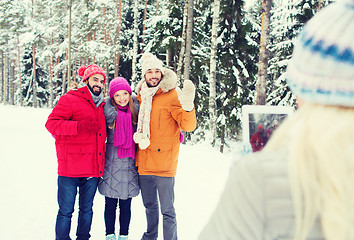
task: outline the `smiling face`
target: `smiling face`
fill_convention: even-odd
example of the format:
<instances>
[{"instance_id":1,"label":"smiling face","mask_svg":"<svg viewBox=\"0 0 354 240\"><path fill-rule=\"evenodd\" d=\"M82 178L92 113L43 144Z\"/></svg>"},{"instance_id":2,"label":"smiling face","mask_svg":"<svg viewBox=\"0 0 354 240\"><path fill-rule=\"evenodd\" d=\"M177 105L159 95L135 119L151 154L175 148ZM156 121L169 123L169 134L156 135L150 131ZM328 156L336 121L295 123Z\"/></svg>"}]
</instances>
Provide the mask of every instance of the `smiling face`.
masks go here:
<instances>
[{"instance_id":1,"label":"smiling face","mask_svg":"<svg viewBox=\"0 0 354 240\"><path fill-rule=\"evenodd\" d=\"M120 90L118 91L114 94L113 98L116 104L122 107L126 106L129 102L130 98L130 95L128 91L124 90Z\"/></svg>"},{"instance_id":2,"label":"smiling face","mask_svg":"<svg viewBox=\"0 0 354 240\"><path fill-rule=\"evenodd\" d=\"M150 69L146 71L145 76L145 80L149 88L150 87L156 87L160 82L162 77L162 73L159 69L153 68L155 69Z\"/></svg>"},{"instance_id":3,"label":"smiling face","mask_svg":"<svg viewBox=\"0 0 354 240\"><path fill-rule=\"evenodd\" d=\"M91 76L90 76L87 81L87 85L93 94L97 96L101 94L103 86L104 86L104 77L100 74L95 74Z\"/></svg>"}]
</instances>

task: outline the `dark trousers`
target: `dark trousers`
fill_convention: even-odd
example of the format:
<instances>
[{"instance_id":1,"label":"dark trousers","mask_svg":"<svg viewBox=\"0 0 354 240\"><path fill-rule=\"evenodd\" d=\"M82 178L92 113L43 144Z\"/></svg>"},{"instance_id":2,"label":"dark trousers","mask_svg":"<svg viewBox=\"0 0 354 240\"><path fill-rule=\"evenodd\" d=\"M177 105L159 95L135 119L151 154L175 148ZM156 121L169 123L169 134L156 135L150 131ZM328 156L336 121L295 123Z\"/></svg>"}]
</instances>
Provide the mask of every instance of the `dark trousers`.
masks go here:
<instances>
[{"instance_id":1,"label":"dark trousers","mask_svg":"<svg viewBox=\"0 0 354 240\"><path fill-rule=\"evenodd\" d=\"M106 235L112 234L116 234L115 233L116 212L118 203L118 199L113 198L105 197L105 209L104 214L106 229ZM125 200L119 199L119 215L120 231L120 235L128 235L130 222L131 218L131 198L129 198Z\"/></svg>"},{"instance_id":2,"label":"dark trousers","mask_svg":"<svg viewBox=\"0 0 354 240\"><path fill-rule=\"evenodd\" d=\"M98 183L98 178L75 178L58 176L58 201L59 209L56 221L56 225L55 229L56 235L56 240L71 240L70 236L71 220L74 209L75 201L77 193L77 190L79 190L79 204L78 223L76 235L77 235L77 240L86 240L90 238L90 234L89 234L91 227L93 213L92 208L93 204L93 200L95 195Z\"/></svg>"},{"instance_id":3,"label":"dark trousers","mask_svg":"<svg viewBox=\"0 0 354 240\"><path fill-rule=\"evenodd\" d=\"M154 240L158 238L159 210L159 204L160 202L161 212L163 216L163 240L177 240L177 228L176 215L174 207L174 191L175 177L162 177L150 175L139 175L139 184L141 188L141 192L144 206L145 206L147 222L147 231L143 235L142 240Z\"/></svg>"}]
</instances>

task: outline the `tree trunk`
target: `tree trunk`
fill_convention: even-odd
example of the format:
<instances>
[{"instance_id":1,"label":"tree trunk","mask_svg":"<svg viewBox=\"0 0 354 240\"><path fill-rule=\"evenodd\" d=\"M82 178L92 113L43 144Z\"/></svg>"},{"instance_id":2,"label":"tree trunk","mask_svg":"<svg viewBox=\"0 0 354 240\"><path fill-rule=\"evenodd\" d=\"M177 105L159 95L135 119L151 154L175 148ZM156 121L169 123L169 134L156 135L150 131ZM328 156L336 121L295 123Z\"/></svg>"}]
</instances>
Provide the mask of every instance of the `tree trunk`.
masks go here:
<instances>
[{"instance_id":1,"label":"tree trunk","mask_svg":"<svg viewBox=\"0 0 354 240\"><path fill-rule=\"evenodd\" d=\"M11 68L10 81L10 86L9 84L10 90L9 88L10 93L9 96L10 96L10 100L9 101L11 105L15 105L15 93L14 95L15 89L14 83L15 79L15 60L11 60L13 61L13 65L12 63L10 67Z\"/></svg>"},{"instance_id":2,"label":"tree trunk","mask_svg":"<svg viewBox=\"0 0 354 240\"><path fill-rule=\"evenodd\" d=\"M170 67L174 68L173 60L174 58L174 52L170 49L166 49L166 65Z\"/></svg>"},{"instance_id":3,"label":"tree trunk","mask_svg":"<svg viewBox=\"0 0 354 240\"><path fill-rule=\"evenodd\" d=\"M217 133L216 128L217 130L216 124L217 126L216 119L216 79L217 45L217 37L218 31L217 33L219 22L220 0L214 0L214 11L212 25L211 47L210 70L209 82L210 84L209 107L209 119L210 117L209 127L212 134L212 145L214 146L216 141Z\"/></svg>"},{"instance_id":4,"label":"tree trunk","mask_svg":"<svg viewBox=\"0 0 354 240\"><path fill-rule=\"evenodd\" d=\"M220 148L220 152L223 153L225 144L225 125L223 124L221 128L221 137L220 142L221 140Z\"/></svg>"},{"instance_id":5,"label":"tree trunk","mask_svg":"<svg viewBox=\"0 0 354 240\"><path fill-rule=\"evenodd\" d=\"M166 65L169 66L170 66L171 57L169 56L171 56L171 52L169 48L167 48L166 51Z\"/></svg>"},{"instance_id":6,"label":"tree trunk","mask_svg":"<svg viewBox=\"0 0 354 240\"><path fill-rule=\"evenodd\" d=\"M108 34L106 20L107 22L106 13L106 8L104 4L103 5L103 15L104 21L103 25L104 39L104 44L108 46ZM105 60L103 63L103 70L105 67L106 72L105 74L109 80L109 66L108 61ZM104 86L103 91L104 95L106 95L106 90L110 89L109 88L109 81L106 81L105 84L105 88Z\"/></svg>"},{"instance_id":7,"label":"tree trunk","mask_svg":"<svg viewBox=\"0 0 354 240\"><path fill-rule=\"evenodd\" d=\"M23 106L23 102L22 89L22 84L21 73L21 69L20 52L20 47L19 34L17 31L17 40L18 56L18 60L17 58L18 63L18 67L19 87L20 95L19 93L20 101L20 105Z\"/></svg>"},{"instance_id":8,"label":"tree trunk","mask_svg":"<svg viewBox=\"0 0 354 240\"><path fill-rule=\"evenodd\" d=\"M185 51L184 68L184 74L183 79L185 80L189 79L190 62L191 56L191 49L193 25L193 10L194 0L188 0L187 20L186 31L186 47ZM183 132L185 136L185 141L182 143L186 144L184 143L188 140L190 140L190 133L184 132Z\"/></svg>"},{"instance_id":9,"label":"tree trunk","mask_svg":"<svg viewBox=\"0 0 354 240\"><path fill-rule=\"evenodd\" d=\"M7 94L7 77L8 79L7 68L8 63L7 61L8 57L4 53L2 50L2 92L3 104L7 105L6 104L8 103L7 100L8 99Z\"/></svg>"},{"instance_id":10,"label":"tree trunk","mask_svg":"<svg viewBox=\"0 0 354 240\"><path fill-rule=\"evenodd\" d=\"M138 50L138 11L138 0L134 0L134 30L133 35L133 50L132 69L132 84L135 83L136 83L137 79L136 67Z\"/></svg>"},{"instance_id":11,"label":"tree trunk","mask_svg":"<svg viewBox=\"0 0 354 240\"><path fill-rule=\"evenodd\" d=\"M91 40L96 41L96 33L97 32L93 31L93 39ZM96 55L94 55L92 61L93 64L97 63L96 62Z\"/></svg>"},{"instance_id":12,"label":"tree trunk","mask_svg":"<svg viewBox=\"0 0 354 240\"><path fill-rule=\"evenodd\" d=\"M115 76L115 78L118 77L119 69L120 56L120 52L118 52L120 51L116 52L115 59L115 67L116 65L115 70L114 78Z\"/></svg>"},{"instance_id":13,"label":"tree trunk","mask_svg":"<svg viewBox=\"0 0 354 240\"><path fill-rule=\"evenodd\" d=\"M52 108L54 107L54 86L55 88L53 81L53 56L51 56L49 60L50 61L49 68L50 66L49 73L50 90L50 101L49 105L51 109Z\"/></svg>"},{"instance_id":14,"label":"tree trunk","mask_svg":"<svg viewBox=\"0 0 354 240\"><path fill-rule=\"evenodd\" d=\"M48 60L49 60L49 86L50 90L49 105L50 108L53 108L54 96L53 92L54 88L53 79L53 54L51 54L51 55ZM51 40L49 44L49 39L48 42L48 46L51 43L52 46L53 44L53 37L51 37Z\"/></svg>"},{"instance_id":15,"label":"tree trunk","mask_svg":"<svg viewBox=\"0 0 354 240\"><path fill-rule=\"evenodd\" d=\"M71 85L71 27L72 23L71 22L72 4L72 0L69 0L69 4L68 6L69 10L69 14L68 31L68 70L67 74L68 82L68 89L72 87L70 87Z\"/></svg>"},{"instance_id":16,"label":"tree trunk","mask_svg":"<svg viewBox=\"0 0 354 240\"><path fill-rule=\"evenodd\" d=\"M4 63L4 53L2 49L1 52L1 94L2 92L1 97L1 99L4 105L5 103L6 105L5 96L5 81L4 72L5 68Z\"/></svg>"},{"instance_id":17,"label":"tree trunk","mask_svg":"<svg viewBox=\"0 0 354 240\"><path fill-rule=\"evenodd\" d=\"M36 108L37 108L37 90L36 73L36 67L35 50L35 45L33 42L32 47L33 64L32 73L32 83L33 99L33 107Z\"/></svg>"},{"instance_id":18,"label":"tree trunk","mask_svg":"<svg viewBox=\"0 0 354 240\"><path fill-rule=\"evenodd\" d=\"M156 15L158 13L159 7L159 1L157 0L156 3Z\"/></svg>"},{"instance_id":19,"label":"tree trunk","mask_svg":"<svg viewBox=\"0 0 354 240\"><path fill-rule=\"evenodd\" d=\"M144 13L144 15L143 22L144 20L143 25L142 38L142 42L144 45L145 41L144 39L146 27L145 25L145 22L147 18L147 0L145 0Z\"/></svg>"},{"instance_id":20,"label":"tree trunk","mask_svg":"<svg viewBox=\"0 0 354 240\"><path fill-rule=\"evenodd\" d=\"M185 2L183 20L183 24L181 42L181 47L178 60L177 71L177 75L178 85L182 82L181 75L183 63L185 52L186 34L187 19L188 11L188 4L189 0L186 0Z\"/></svg>"},{"instance_id":21,"label":"tree trunk","mask_svg":"<svg viewBox=\"0 0 354 240\"><path fill-rule=\"evenodd\" d=\"M118 8L118 22L116 44L118 50L115 53L115 71L114 76L115 78L118 77L119 70L120 54L120 34L122 21L121 20L122 1L123 0L119 0L118 3L117 10Z\"/></svg>"},{"instance_id":22,"label":"tree trunk","mask_svg":"<svg viewBox=\"0 0 354 240\"><path fill-rule=\"evenodd\" d=\"M270 17L270 13L272 2L272 0L262 0L262 24L260 44L259 66L258 71L258 78L256 86L256 94L255 105L265 105L266 101L266 84L267 76L268 60L269 54L268 47L269 37Z\"/></svg>"},{"instance_id":23,"label":"tree trunk","mask_svg":"<svg viewBox=\"0 0 354 240\"><path fill-rule=\"evenodd\" d=\"M60 93L57 92L57 91L55 91L53 96L53 100L57 98L58 94L60 97ZM57 63L55 64L59 65L61 61L60 57L57 57L56 61ZM60 79L60 73L62 72L58 71L56 73L56 78L59 79ZM55 82L55 86L54 90L55 89L60 86L60 82ZM63 88L61 94L62 96L63 94ZM64 78L63 76L62 79Z\"/></svg>"},{"instance_id":24,"label":"tree trunk","mask_svg":"<svg viewBox=\"0 0 354 240\"><path fill-rule=\"evenodd\" d=\"M5 87L6 85L6 103L7 105L10 101L10 96L9 92L10 86L10 57L8 53L6 56L6 63L7 61L6 68L6 76L5 80L6 82Z\"/></svg>"},{"instance_id":25,"label":"tree trunk","mask_svg":"<svg viewBox=\"0 0 354 240\"><path fill-rule=\"evenodd\" d=\"M189 79L190 62L191 56L191 45L192 41L193 21L193 12L194 0L189 0L188 3L188 12L187 16L188 22L187 20L186 37L186 51L185 56L184 75L184 80Z\"/></svg>"},{"instance_id":26,"label":"tree trunk","mask_svg":"<svg viewBox=\"0 0 354 240\"><path fill-rule=\"evenodd\" d=\"M63 95L67 92L66 88L67 90L66 79L66 75L67 77L66 73L67 71L66 67L64 67L64 71L62 73L62 95Z\"/></svg>"}]
</instances>

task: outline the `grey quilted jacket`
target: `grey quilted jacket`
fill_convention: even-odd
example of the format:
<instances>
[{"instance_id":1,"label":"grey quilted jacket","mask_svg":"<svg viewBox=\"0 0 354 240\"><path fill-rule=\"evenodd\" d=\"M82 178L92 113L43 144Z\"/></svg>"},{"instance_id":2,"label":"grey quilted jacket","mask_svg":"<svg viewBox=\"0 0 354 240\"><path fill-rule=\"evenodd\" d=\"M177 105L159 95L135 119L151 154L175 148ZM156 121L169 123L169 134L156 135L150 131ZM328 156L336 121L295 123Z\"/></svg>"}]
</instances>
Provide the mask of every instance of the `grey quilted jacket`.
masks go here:
<instances>
[{"instance_id":1,"label":"grey quilted jacket","mask_svg":"<svg viewBox=\"0 0 354 240\"><path fill-rule=\"evenodd\" d=\"M119 158L117 153L118 149L117 147L113 145L114 141L114 129L107 128L107 139L105 159L105 169L102 177L99 182L98 189L101 194L110 198L125 199L137 196L140 190L138 182L138 174L137 169L135 165L135 160L131 158ZM117 114L115 107L111 104L111 100L106 97L105 102L104 111L106 119L106 126L111 125L116 118ZM136 110L138 110L138 103L134 95L133 98Z\"/></svg>"}]
</instances>

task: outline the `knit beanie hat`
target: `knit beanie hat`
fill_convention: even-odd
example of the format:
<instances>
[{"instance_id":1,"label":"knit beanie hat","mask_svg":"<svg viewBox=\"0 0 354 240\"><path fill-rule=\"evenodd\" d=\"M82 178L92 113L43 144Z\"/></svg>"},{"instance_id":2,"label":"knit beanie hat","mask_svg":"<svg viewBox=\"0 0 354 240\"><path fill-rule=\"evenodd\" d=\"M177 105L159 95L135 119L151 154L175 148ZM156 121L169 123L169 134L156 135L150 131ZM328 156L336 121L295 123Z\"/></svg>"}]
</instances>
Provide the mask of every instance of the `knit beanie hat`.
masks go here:
<instances>
[{"instance_id":1,"label":"knit beanie hat","mask_svg":"<svg viewBox=\"0 0 354 240\"><path fill-rule=\"evenodd\" d=\"M292 91L299 97L307 101L327 105L336 105L354 107L354 0L339 0L323 9L305 25L296 42L292 58L289 62L287 69L287 82Z\"/></svg>"},{"instance_id":2,"label":"knit beanie hat","mask_svg":"<svg viewBox=\"0 0 354 240\"><path fill-rule=\"evenodd\" d=\"M88 66L81 66L78 71L79 76L83 77L83 81L85 81L87 79L91 76L95 74L101 74L104 78L104 82L106 82L106 76L103 70L103 69L96 65L94 64L92 64Z\"/></svg>"},{"instance_id":3,"label":"knit beanie hat","mask_svg":"<svg viewBox=\"0 0 354 240\"><path fill-rule=\"evenodd\" d=\"M132 96L132 90L129 84L125 78L121 77L118 77L112 80L111 81L109 85L109 96L112 100L113 98L115 93L120 90L124 90L128 91Z\"/></svg>"},{"instance_id":4,"label":"knit beanie hat","mask_svg":"<svg viewBox=\"0 0 354 240\"><path fill-rule=\"evenodd\" d=\"M156 56L152 54L147 52L148 53L144 53L141 59L142 73L142 74L144 77L147 70L155 68L158 69L164 74L164 71L163 62L156 57Z\"/></svg>"}]
</instances>

